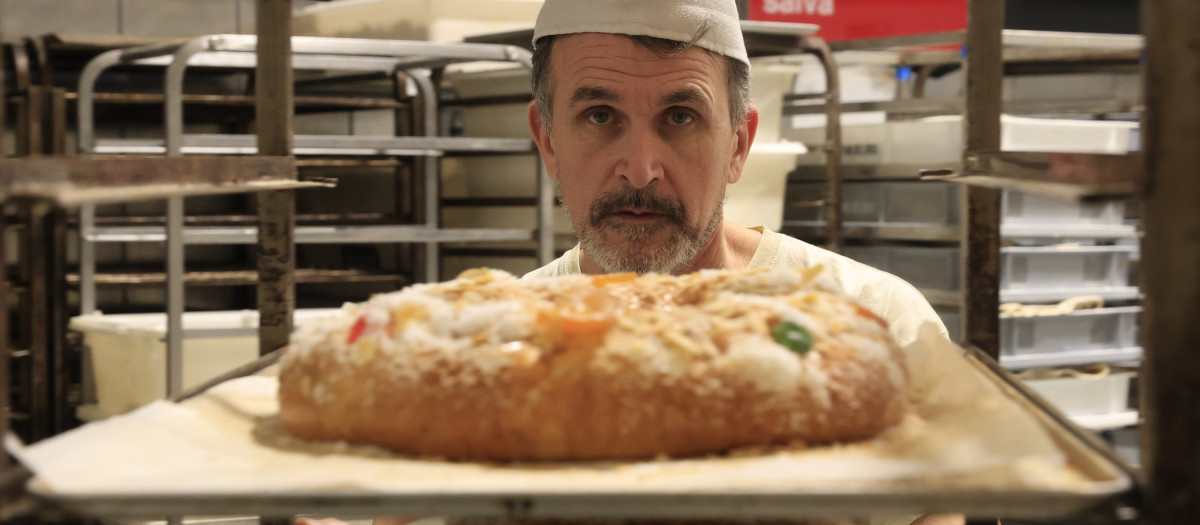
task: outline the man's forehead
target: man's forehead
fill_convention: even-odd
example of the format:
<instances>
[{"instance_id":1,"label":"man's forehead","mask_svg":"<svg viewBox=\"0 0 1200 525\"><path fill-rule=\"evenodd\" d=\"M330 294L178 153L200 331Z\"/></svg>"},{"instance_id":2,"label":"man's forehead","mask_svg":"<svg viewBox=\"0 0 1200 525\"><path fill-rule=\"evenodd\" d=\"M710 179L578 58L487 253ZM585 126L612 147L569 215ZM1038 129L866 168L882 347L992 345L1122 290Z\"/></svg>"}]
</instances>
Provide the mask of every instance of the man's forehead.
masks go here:
<instances>
[{"instance_id":1,"label":"man's forehead","mask_svg":"<svg viewBox=\"0 0 1200 525\"><path fill-rule=\"evenodd\" d=\"M653 77L668 82L676 80L703 84L712 88L721 83L724 67L722 58L704 49L691 47L679 51L651 49L626 35L591 33L562 35L561 40L556 40L551 52L551 74L555 76L555 83L570 90L582 85L596 85L603 88L606 80L614 80L630 77Z\"/></svg>"}]
</instances>

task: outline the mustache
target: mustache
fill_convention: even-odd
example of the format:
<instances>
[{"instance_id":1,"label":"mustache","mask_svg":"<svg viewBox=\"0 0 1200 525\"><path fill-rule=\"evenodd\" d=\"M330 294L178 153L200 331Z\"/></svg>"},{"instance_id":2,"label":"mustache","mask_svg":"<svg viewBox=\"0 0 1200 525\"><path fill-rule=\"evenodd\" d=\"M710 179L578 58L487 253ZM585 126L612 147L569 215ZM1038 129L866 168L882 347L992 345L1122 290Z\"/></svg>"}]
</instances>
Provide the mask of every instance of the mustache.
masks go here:
<instances>
[{"instance_id":1,"label":"mustache","mask_svg":"<svg viewBox=\"0 0 1200 525\"><path fill-rule=\"evenodd\" d=\"M593 205L589 215L589 222L594 226L600 226L607 217L616 213L632 208L636 208L662 215L671 221L680 224L686 224L686 213L682 204L677 200L657 194L649 187L638 189L627 186L620 190L602 195Z\"/></svg>"}]
</instances>

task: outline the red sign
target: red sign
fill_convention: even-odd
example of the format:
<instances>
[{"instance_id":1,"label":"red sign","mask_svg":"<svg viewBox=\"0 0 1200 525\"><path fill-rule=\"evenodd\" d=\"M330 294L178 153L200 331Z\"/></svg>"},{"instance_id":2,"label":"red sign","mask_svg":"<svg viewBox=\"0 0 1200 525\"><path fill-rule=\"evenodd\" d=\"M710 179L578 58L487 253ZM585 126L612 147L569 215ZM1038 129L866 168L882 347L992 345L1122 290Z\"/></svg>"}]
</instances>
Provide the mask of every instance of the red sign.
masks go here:
<instances>
[{"instance_id":1,"label":"red sign","mask_svg":"<svg viewBox=\"0 0 1200 525\"><path fill-rule=\"evenodd\" d=\"M966 29L966 0L750 0L749 19L757 21L769 21L819 24L821 28L818 35L829 41L834 41L952 31Z\"/></svg>"}]
</instances>

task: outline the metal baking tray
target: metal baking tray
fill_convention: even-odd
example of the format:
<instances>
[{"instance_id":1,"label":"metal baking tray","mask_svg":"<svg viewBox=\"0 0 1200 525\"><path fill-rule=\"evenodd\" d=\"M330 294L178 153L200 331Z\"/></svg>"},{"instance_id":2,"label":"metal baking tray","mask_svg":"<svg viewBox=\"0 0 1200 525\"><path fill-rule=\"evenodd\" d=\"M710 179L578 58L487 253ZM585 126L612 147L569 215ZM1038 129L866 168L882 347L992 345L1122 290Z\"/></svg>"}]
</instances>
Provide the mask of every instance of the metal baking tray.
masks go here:
<instances>
[{"instance_id":1,"label":"metal baking tray","mask_svg":"<svg viewBox=\"0 0 1200 525\"><path fill-rule=\"evenodd\" d=\"M1090 511L1111 514L1120 502L1134 493L1136 472L1097 437L1080 428L1017 381L990 358L975 349L967 349L966 362L1032 414L1064 454L1072 468L1093 482L1088 490L977 489L955 490L923 488L917 483L883 491L865 491L861 489L752 491L704 490L647 490L643 488L609 488L592 492L570 491L527 493L470 489L460 491L414 492L399 494L361 492L273 493L268 485L259 493L219 494L56 494L35 479L27 485L31 493L43 503L87 515L120 518L195 515L253 515L274 516L319 513L327 515L365 515L594 518L687 518L722 519L877 516L951 512L983 517L1064 517Z\"/></svg>"}]
</instances>

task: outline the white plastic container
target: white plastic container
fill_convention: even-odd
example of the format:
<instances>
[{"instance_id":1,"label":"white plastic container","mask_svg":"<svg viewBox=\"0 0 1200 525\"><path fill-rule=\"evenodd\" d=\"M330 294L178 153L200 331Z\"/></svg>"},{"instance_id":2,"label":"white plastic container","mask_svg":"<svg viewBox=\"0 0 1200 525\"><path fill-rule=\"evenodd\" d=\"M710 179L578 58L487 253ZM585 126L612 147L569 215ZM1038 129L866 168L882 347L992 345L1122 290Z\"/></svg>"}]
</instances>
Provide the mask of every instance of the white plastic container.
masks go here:
<instances>
[{"instance_id":1,"label":"white plastic container","mask_svg":"<svg viewBox=\"0 0 1200 525\"><path fill-rule=\"evenodd\" d=\"M1128 394L1130 381L1135 376L1135 372L1115 372L1101 378L1066 378L1027 380L1026 384L1032 389L1069 416L1083 416L1102 415L1128 411Z\"/></svg>"},{"instance_id":2,"label":"white plastic container","mask_svg":"<svg viewBox=\"0 0 1200 525\"><path fill-rule=\"evenodd\" d=\"M1013 191L1004 191L1002 220L1007 224L1076 224L1099 225L1119 225L1123 223L1125 214L1125 203L1117 200L1091 203L1083 202L1068 202L1040 195Z\"/></svg>"},{"instance_id":3,"label":"white plastic container","mask_svg":"<svg viewBox=\"0 0 1200 525\"><path fill-rule=\"evenodd\" d=\"M72 318L68 328L82 333L96 391L96 406L89 411L90 418L111 416L127 412L166 396L166 314L91 314ZM183 350L183 388L189 388L257 358L259 349L257 333L258 315L256 311L186 312L183 321L185 335ZM296 323L337 311L329 309L297 310Z\"/></svg>"},{"instance_id":4,"label":"white plastic container","mask_svg":"<svg viewBox=\"0 0 1200 525\"><path fill-rule=\"evenodd\" d=\"M1134 306L1082 310L1062 315L1031 317L1000 316L1000 350L1002 355L1024 355L1097 350L1113 350L1137 347L1137 317L1142 308Z\"/></svg>"}]
</instances>

